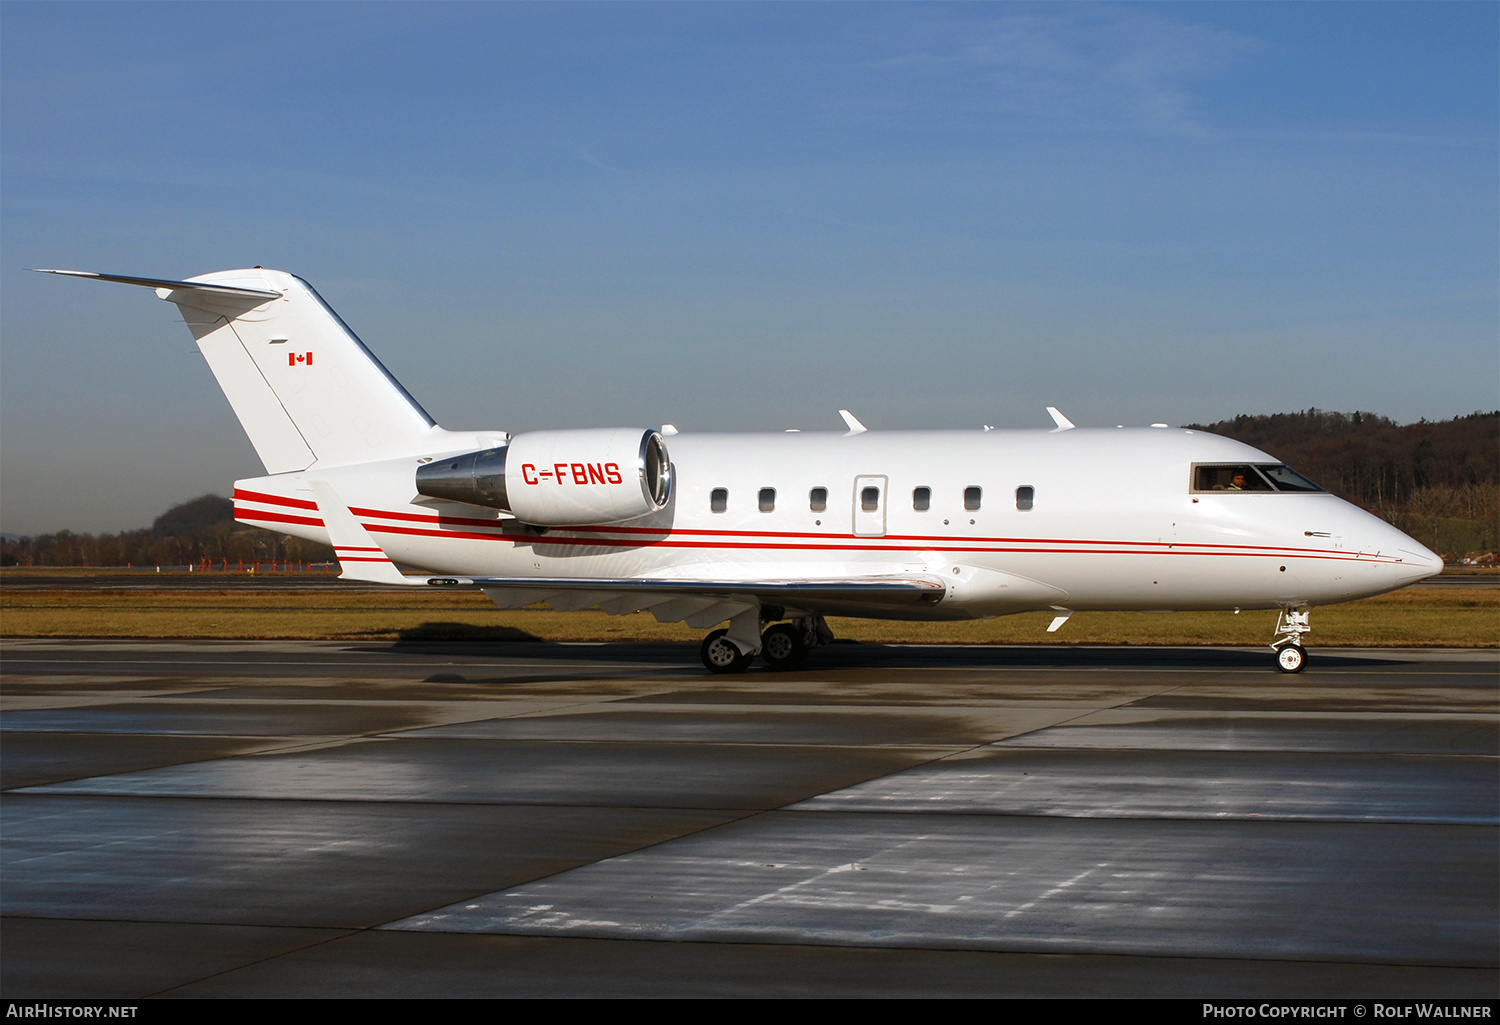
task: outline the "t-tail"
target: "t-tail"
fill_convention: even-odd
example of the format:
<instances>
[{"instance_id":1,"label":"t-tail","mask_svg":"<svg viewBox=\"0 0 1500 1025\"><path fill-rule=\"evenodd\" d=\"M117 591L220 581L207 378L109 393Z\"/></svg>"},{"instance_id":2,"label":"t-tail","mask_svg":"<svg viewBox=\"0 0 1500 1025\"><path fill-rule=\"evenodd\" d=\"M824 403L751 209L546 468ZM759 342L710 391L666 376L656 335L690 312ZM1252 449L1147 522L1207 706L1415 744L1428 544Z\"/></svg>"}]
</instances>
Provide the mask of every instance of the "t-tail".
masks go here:
<instances>
[{"instance_id":1,"label":"t-tail","mask_svg":"<svg viewBox=\"0 0 1500 1025\"><path fill-rule=\"evenodd\" d=\"M176 304L269 475L421 454L445 448L445 433L305 280L281 271L254 268L215 272L180 281L63 270L46 270L50 273L152 287L160 298Z\"/></svg>"}]
</instances>

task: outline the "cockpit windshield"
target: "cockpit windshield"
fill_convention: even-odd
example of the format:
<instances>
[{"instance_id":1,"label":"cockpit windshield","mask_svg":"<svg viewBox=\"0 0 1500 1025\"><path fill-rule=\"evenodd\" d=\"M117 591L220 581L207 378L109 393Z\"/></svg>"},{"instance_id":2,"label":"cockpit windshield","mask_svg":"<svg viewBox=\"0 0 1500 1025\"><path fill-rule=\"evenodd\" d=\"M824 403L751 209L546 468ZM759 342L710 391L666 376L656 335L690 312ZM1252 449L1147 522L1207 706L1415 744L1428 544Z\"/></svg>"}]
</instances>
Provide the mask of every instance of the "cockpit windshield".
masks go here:
<instances>
[{"instance_id":1,"label":"cockpit windshield","mask_svg":"<svg viewBox=\"0 0 1500 1025\"><path fill-rule=\"evenodd\" d=\"M1269 478L1279 491L1304 492L1321 492L1323 489L1305 477L1285 465L1258 465L1257 469Z\"/></svg>"},{"instance_id":2,"label":"cockpit windshield","mask_svg":"<svg viewBox=\"0 0 1500 1025\"><path fill-rule=\"evenodd\" d=\"M1321 492L1323 489L1283 464L1195 464L1192 469L1192 492Z\"/></svg>"}]
</instances>

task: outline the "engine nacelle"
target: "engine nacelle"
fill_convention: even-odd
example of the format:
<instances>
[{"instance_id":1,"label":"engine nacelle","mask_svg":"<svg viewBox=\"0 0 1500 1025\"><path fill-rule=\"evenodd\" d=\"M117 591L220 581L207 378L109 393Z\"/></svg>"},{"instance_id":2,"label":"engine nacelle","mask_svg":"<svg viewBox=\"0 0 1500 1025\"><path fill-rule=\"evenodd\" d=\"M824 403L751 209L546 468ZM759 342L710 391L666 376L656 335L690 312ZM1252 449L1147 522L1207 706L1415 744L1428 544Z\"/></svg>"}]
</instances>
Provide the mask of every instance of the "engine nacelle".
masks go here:
<instances>
[{"instance_id":1,"label":"engine nacelle","mask_svg":"<svg viewBox=\"0 0 1500 1025\"><path fill-rule=\"evenodd\" d=\"M607 524L636 518L661 510L670 498L671 468L664 440L657 430L626 429L534 431L513 437L507 446L436 460L416 469L416 488L421 495L508 511L525 523L547 526Z\"/></svg>"}]
</instances>

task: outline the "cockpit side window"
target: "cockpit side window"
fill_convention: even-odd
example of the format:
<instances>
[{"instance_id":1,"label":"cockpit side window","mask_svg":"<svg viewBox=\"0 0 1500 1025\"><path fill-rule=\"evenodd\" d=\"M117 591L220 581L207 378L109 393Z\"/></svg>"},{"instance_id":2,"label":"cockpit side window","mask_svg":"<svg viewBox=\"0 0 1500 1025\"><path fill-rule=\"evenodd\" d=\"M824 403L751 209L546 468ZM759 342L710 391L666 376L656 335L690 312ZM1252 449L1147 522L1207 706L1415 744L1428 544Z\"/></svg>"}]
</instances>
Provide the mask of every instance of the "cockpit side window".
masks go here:
<instances>
[{"instance_id":1,"label":"cockpit side window","mask_svg":"<svg viewBox=\"0 0 1500 1025\"><path fill-rule=\"evenodd\" d=\"M1254 466L1247 464L1200 464L1193 467L1192 488L1193 492L1269 492L1275 490L1270 482L1258 472Z\"/></svg>"}]
</instances>

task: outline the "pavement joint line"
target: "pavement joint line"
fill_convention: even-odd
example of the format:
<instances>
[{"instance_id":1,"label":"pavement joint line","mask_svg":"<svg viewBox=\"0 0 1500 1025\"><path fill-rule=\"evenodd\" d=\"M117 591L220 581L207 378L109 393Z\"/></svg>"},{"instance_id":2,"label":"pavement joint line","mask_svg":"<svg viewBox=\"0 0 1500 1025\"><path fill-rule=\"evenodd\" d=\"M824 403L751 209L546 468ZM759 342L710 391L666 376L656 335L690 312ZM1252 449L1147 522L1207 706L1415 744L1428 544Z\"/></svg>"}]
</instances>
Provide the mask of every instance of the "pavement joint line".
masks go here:
<instances>
[{"instance_id":1,"label":"pavement joint line","mask_svg":"<svg viewBox=\"0 0 1500 1025\"><path fill-rule=\"evenodd\" d=\"M337 936L326 937L258 958L253 958L240 964L209 973L200 977L144 994L147 999L166 995L180 989L277 959L286 955L299 953L366 931L368 928L352 928L344 927L348 930Z\"/></svg>"},{"instance_id":2,"label":"pavement joint line","mask_svg":"<svg viewBox=\"0 0 1500 1025\"><path fill-rule=\"evenodd\" d=\"M1138 701L1143 700L1139 695L1113 704L1108 704L1085 711L1078 711L1073 715L1058 722L1024 731L996 740L990 741L979 747L992 747L1005 741L1012 740L1048 729L1063 727L1084 717L1133 705ZM1192 685L1191 680L1145 696L1149 698L1162 696Z\"/></svg>"}]
</instances>

